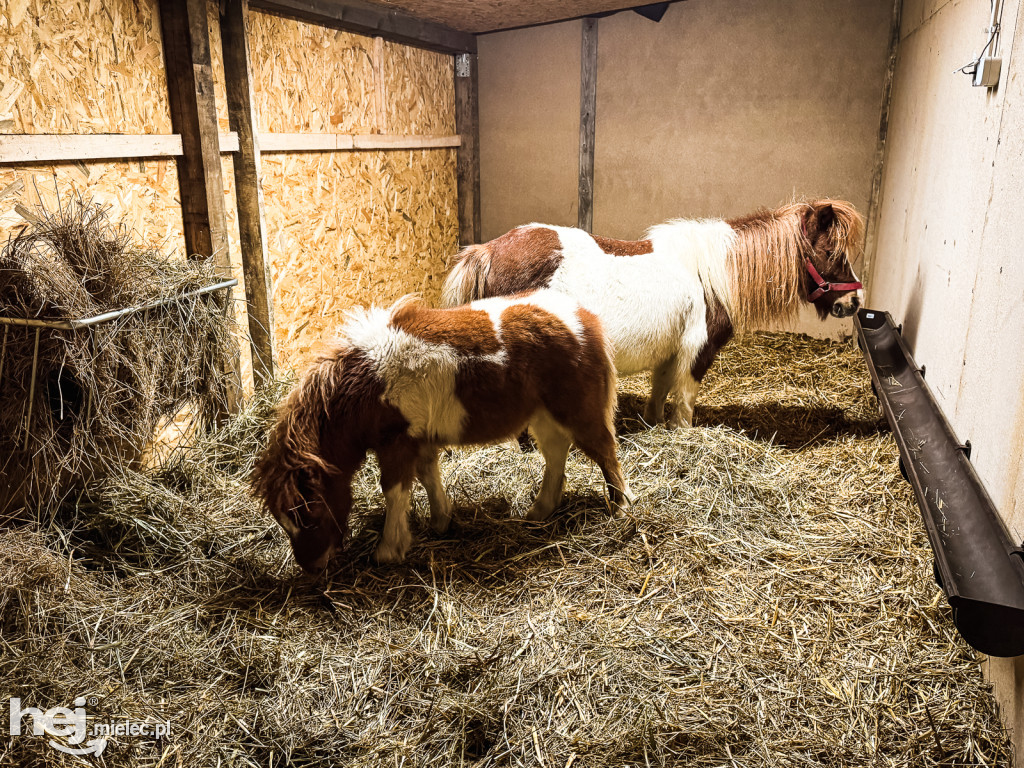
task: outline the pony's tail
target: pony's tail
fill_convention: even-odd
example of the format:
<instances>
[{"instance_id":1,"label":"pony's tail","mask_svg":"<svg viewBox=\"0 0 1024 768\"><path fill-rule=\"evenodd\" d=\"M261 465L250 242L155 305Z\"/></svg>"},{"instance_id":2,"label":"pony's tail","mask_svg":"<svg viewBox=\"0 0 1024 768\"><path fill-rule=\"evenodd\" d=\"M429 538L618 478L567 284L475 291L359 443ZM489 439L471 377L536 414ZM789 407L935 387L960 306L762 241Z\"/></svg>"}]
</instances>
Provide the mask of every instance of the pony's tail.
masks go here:
<instances>
[{"instance_id":1,"label":"pony's tail","mask_svg":"<svg viewBox=\"0 0 1024 768\"><path fill-rule=\"evenodd\" d=\"M442 306L449 307L459 306L485 297L485 283L490 270L490 250L486 244L467 246L457 256L457 262L445 281L442 291Z\"/></svg>"},{"instance_id":2,"label":"pony's tail","mask_svg":"<svg viewBox=\"0 0 1024 768\"><path fill-rule=\"evenodd\" d=\"M339 470L322 458L321 435L324 424L337 404L333 403L337 396L344 360L336 356L322 357L307 372L278 410L278 420L271 434L268 447L253 469L251 480L255 492L278 521L287 529L290 522L299 528L299 510L316 509L323 498L326 476ZM337 520L343 531L347 530L347 520Z\"/></svg>"}]
</instances>

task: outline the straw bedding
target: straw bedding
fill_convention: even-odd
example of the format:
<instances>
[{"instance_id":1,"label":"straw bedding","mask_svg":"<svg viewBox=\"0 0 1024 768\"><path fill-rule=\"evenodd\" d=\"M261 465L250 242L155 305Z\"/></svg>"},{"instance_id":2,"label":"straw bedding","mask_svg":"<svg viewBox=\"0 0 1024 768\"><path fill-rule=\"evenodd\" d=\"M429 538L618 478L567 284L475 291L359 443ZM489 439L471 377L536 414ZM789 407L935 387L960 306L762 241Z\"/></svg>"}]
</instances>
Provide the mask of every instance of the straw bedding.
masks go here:
<instances>
[{"instance_id":1,"label":"straw bedding","mask_svg":"<svg viewBox=\"0 0 1024 768\"><path fill-rule=\"evenodd\" d=\"M636 496L635 523L607 522L599 471L574 452L570 459L564 505L544 526L519 520L540 482L541 458L509 444L453 453L441 462L458 522L443 539L428 533L423 492L417 491L417 543L403 567L376 567L370 559L384 509L372 462L358 476L353 537L346 557L320 582L301 577L277 524L255 509L245 483L280 389L259 397L239 418L151 472L108 480L50 527L0 532L0 689L39 707L63 705L74 695L97 695L90 718L171 722L166 739L114 738L102 756L107 766L617 766L857 766L1010 765L1009 744L974 652L958 638L931 574L931 556L909 489L898 476L895 444L881 426L859 354L845 345L782 334L757 334L728 346L706 382L692 430L642 429L636 419L647 385L641 376L620 382L620 452ZM73 765L41 738L19 737L0 742L1 765Z\"/></svg>"}]
</instances>

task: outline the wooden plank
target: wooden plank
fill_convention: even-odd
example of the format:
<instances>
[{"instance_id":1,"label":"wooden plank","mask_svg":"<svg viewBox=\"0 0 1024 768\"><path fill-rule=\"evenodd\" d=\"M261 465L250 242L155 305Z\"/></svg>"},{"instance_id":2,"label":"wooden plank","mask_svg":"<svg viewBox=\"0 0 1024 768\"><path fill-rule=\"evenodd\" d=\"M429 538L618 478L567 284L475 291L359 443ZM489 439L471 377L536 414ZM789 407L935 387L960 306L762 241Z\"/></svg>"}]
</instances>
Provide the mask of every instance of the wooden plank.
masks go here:
<instances>
[{"instance_id":1,"label":"wooden plank","mask_svg":"<svg viewBox=\"0 0 1024 768\"><path fill-rule=\"evenodd\" d=\"M237 135L238 151L232 156L241 256L245 281L248 325L253 367L254 384L259 388L274 381L275 351L271 275L265 236L261 164L256 112L252 98L253 88L245 26L248 9L248 0L225 0L221 7L221 30L229 121L231 127Z\"/></svg>"},{"instance_id":2,"label":"wooden plank","mask_svg":"<svg viewBox=\"0 0 1024 768\"><path fill-rule=\"evenodd\" d=\"M418 136L370 134L360 135L338 134L276 133L274 134L261 134L259 139L261 153L286 152L303 152L307 151L324 152L362 150L391 150L459 147L462 138L458 136Z\"/></svg>"},{"instance_id":3,"label":"wooden plank","mask_svg":"<svg viewBox=\"0 0 1024 768\"><path fill-rule=\"evenodd\" d=\"M352 150L354 146L353 136L344 134L273 133L275 134L259 134L260 148L262 153L281 152L326 151Z\"/></svg>"},{"instance_id":4,"label":"wooden plank","mask_svg":"<svg viewBox=\"0 0 1024 768\"><path fill-rule=\"evenodd\" d=\"M219 136L219 150L221 154L229 154L239 151L239 138L237 132L232 131L227 133L221 133Z\"/></svg>"},{"instance_id":5,"label":"wooden plank","mask_svg":"<svg viewBox=\"0 0 1024 768\"><path fill-rule=\"evenodd\" d=\"M881 194L882 178L891 106L891 98L899 45L902 13L902 0L894 0L891 21L887 65L883 83L880 114L866 222L863 264L859 271L869 292L874 284L874 273L877 245L878 224L881 207Z\"/></svg>"},{"instance_id":6,"label":"wooden plank","mask_svg":"<svg viewBox=\"0 0 1024 768\"><path fill-rule=\"evenodd\" d=\"M181 156L182 152L182 139L178 134L150 135L94 134L88 135L16 134L0 136L0 164L60 162L74 160L116 160L137 158Z\"/></svg>"},{"instance_id":7,"label":"wooden plank","mask_svg":"<svg viewBox=\"0 0 1024 768\"><path fill-rule=\"evenodd\" d=\"M220 140L214 96L214 83L205 0L161 0L159 5L172 125L181 138L183 153L178 160L178 174L186 250L189 254L216 258L219 266L229 268L227 228L220 160Z\"/></svg>"},{"instance_id":8,"label":"wooden plank","mask_svg":"<svg viewBox=\"0 0 1024 768\"><path fill-rule=\"evenodd\" d=\"M172 127L181 137L183 154L177 160L180 197L186 252L193 257L214 259L220 274L226 278L231 277L224 190L221 173L220 140L215 100L206 0L159 0L159 9ZM225 362L224 371L228 384L228 411L236 411L241 398L240 354ZM229 289L224 298L226 312L231 313L232 302Z\"/></svg>"},{"instance_id":9,"label":"wooden plank","mask_svg":"<svg viewBox=\"0 0 1024 768\"><path fill-rule=\"evenodd\" d=\"M396 42L446 53L476 52L476 35L459 31L445 25L424 20L395 9L361 0L253 0L249 6L258 10L370 36L379 36Z\"/></svg>"},{"instance_id":10,"label":"wooden plank","mask_svg":"<svg viewBox=\"0 0 1024 768\"><path fill-rule=\"evenodd\" d=\"M374 37L373 58L374 96L375 118L374 133L381 134L386 133L386 114L384 86L383 61L384 57L383 46L384 41L381 36Z\"/></svg>"},{"instance_id":11,"label":"wooden plank","mask_svg":"<svg viewBox=\"0 0 1024 768\"><path fill-rule=\"evenodd\" d=\"M480 199L480 175L477 56L474 52L456 56L455 69L455 106L456 128L461 139L456 161L459 233L459 247L481 242L482 235Z\"/></svg>"},{"instance_id":12,"label":"wooden plank","mask_svg":"<svg viewBox=\"0 0 1024 768\"><path fill-rule=\"evenodd\" d=\"M181 157L183 153L182 137L178 134L148 134L134 135L112 134L0 134L0 165L99 160L119 160L154 157ZM418 135L273 133L259 135L261 153L276 152L429 149L459 147L464 139L459 135L444 136ZM218 152L222 154L239 153L240 139L238 130L218 134Z\"/></svg>"},{"instance_id":13,"label":"wooden plank","mask_svg":"<svg viewBox=\"0 0 1024 768\"><path fill-rule=\"evenodd\" d=\"M462 140L460 136L414 136L368 134L352 136L355 150L362 150L378 149L385 150L447 148L460 146Z\"/></svg>"},{"instance_id":14,"label":"wooden plank","mask_svg":"<svg viewBox=\"0 0 1024 768\"><path fill-rule=\"evenodd\" d=\"M588 232L593 230L594 160L595 155L597 51L598 36L597 19L587 17L582 24L580 99L579 174L578 205L578 227Z\"/></svg>"}]
</instances>

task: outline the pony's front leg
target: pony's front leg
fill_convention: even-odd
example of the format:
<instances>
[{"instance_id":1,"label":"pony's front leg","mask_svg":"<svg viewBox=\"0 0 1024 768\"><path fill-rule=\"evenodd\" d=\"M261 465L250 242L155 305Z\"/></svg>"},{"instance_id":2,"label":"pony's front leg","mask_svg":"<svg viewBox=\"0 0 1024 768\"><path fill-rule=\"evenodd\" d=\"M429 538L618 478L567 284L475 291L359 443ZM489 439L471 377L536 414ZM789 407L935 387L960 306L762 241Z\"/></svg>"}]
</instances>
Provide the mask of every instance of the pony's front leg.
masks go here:
<instances>
[{"instance_id":1,"label":"pony's front leg","mask_svg":"<svg viewBox=\"0 0 1024 768\"><path fill-rule=\"evenodd\" d=\"M547 520L560 502L564 481L565 464L571 443L570 435L546 412L537 415L530 424L530 428L536 440L540 451L545 461L545 471L540 490L526 518L530 520L539 521Z\"/></svg>"},{"instance_id":2,"label":"pony's front leg","mask_svg":"<svg viewBox=\"0 0 1024 768\"><path fill-rule=\"evenodd\" d=\"M433 448L425 449L421 454L417 466L416 473L418 478L423 485L427 493L430 509L430 524L434 531L440 534L445 533L449 526L451 514L451 504L444 489L439 467L437 450Z\"/></svg>"},{"instance_id":3,"label":"pony's front leg","mask_svg":"<svg viewBox=\"0 0 1024 768\"><path fill-rule=\"evenodd\" d=\"M672 416L669 420L668 427L673 428L692 427L692 423L696 400L701 383L695 379L691 372L687 370L679 373L674 391L675 401L675 409Z\"/></svg>"},{"instance_id":4,"label":"pony's front leg","mask_svg":"<svg viewBox=\"0 0 1024 768\"><path fill-rule=\"evenodd\" d=\"M673 356L655 368L652 374L652 385L651 394L645 408L644 421L653 426L662 423L665 419L664 414L665 404L669 393L674 389L676 376L676 357Z\"/></svg>"},{"instance_id":5,"label":"pony's front leg","mask_svg":"<svg viewBox=\"0 0 1024 768\"><path fill-rule=\"evenodd\" d=\"M380 563L399 563L403 561L412 543L412 537L408 521L412 484L418 451L418 447L411 441L398 440L397 443L378 453L381 475L381 484L386 503L386 517L384 529L376 551L376 560Z\"/></svg>"}]
</instances>

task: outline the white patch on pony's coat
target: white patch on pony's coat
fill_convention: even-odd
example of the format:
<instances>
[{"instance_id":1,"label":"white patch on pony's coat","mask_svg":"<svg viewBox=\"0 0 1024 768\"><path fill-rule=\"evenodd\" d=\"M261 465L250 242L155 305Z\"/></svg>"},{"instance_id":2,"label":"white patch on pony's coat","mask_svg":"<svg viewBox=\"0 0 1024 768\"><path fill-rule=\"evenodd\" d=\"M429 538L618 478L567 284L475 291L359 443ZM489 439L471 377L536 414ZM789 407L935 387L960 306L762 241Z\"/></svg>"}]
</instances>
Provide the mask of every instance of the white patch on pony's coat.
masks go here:
<instances>
[{"instance_id":1,"label":"white patch on pony's coat","mask_svg":"<svg viewBox=\"0 0 1024 768\"><path fill-rule=\"evenodd\" d=\"M549 285L550 289L569 295L600 318L614 351L615 365L620 374L629 374L652 369L676 354L678 369L688 369L707 340L705 287L700 276L705 275L715 295L729 295L725 266L727 253L736 235L727 223L720 221L681 221L655 228L651 234L653 249L652 253L628 256L615 256L604 252L590 234L578 229L550 226L559 236L563 258Z\"/></svg>"},{"instance_id":2,"label":"white patch on pony's coat","mask_svg":"<svg viewBox=\"0 0 1024 768\"><path fill-rule=\"evenodd\" d=\"M496 297L474 301L469 305L472 309L486 311L494 326L496 334L501 342L502 325L501 318L503 312L510 306L532 305L552 315L564 325L580 341L583 337L583 325L578 314L580 304L576 301L563 293L552 290L541 289L524 296L514 297Z\"/></svg>"},{"instance_id":3,"label":"white patch on pony's coat","mask_svg":"<svg viewBox=\"0 0 1024 768\"><path fill-rule=\"evenodd\" d=\"M727 263L728 255L736 240L735 230L724 221L716 219L693 220L675 219L650 228L644 237L651 240L655 252L662 251L677 254L684 265L700 278L706 292L716 297L729 314L733 315L733 291Z\"/></svg>"},{"instance_id":4,"label":"white patch on pony's coat","mask_svg":"<svg viewBox=\"0 0 1024 768\"><path fill-rule=\"evenodd\" d=\"M376 550L376 560L381 563L397 563L403 561L412 543L412 536L408 523L408 513L410 505L410 488L396 485L384 491L386 506L386 519L381 539Z\"/></svg>"},{"instance_id":5,"label":"white patch on pony's coat","mask_svg":"<svg viewBox=\"0 0 1024 768\"><path fill-rule=\"evenodd\" d=\"M392 313L406 301L400 300L389 310L375 308L353 311L342 331L342 338L361 351L374 363L377 373L385 384L384 400L399 410L410 425L408 431L411 436L451 443L459 443L468 414L455 392L455 381L460 359L455 349L445 344L431 344L389 324Z\"/></svg>"}]
</instances>

